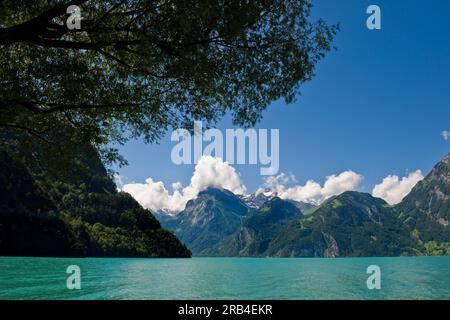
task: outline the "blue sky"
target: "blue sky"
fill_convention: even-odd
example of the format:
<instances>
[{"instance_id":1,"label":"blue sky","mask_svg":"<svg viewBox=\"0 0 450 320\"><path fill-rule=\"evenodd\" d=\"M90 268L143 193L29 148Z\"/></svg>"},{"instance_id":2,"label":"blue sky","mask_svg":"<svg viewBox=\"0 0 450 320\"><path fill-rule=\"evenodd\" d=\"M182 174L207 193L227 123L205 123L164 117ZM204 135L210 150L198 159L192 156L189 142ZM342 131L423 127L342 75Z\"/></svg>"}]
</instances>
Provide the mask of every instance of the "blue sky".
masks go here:
<instances>
[{"instance_id":1,"label":"blue sky","mask_svg":"<svg viewBox=\"0 0 450 320\"><path fill-rule=\"evenodd\" d=\"M374 185L390 174L402 176L409 172L420 168L425 175L437 161L450 151L450 140L444 140L440 133L444 130L450 130L450 18L450 1L430 1L425 4L421 1L358 1L323 0L314 2L313 17L323 17L327 22L340 22L341 30L334 43L338 50L330 53L318 65L314 79L300 88L301 94L295 103L286 106L282 101L274 102L264 113L264 118L256 128L280 128L280 172L293 173L303 185L308 178L323 183L326 176L351 169L365 177L358 190L371 192ZM171 182L180 181L185 185L189 182L194 165L174 165L169 155L174 144L168 135L156 145L146 145L140 141L131 141L118 149L130 161L128 166L116 169L126 182L142 182L150 176L156 181L162 181L169 187ZM248 191L252 192L262 184L263 178L259 173L259 166L251 165L235 165ZM366 8L371 4L379 5L382 13L382 29L370 31L366 27ZM232 128L230 117L226 117L217 125L218 129Z\"/></svg>"}]
</instances>

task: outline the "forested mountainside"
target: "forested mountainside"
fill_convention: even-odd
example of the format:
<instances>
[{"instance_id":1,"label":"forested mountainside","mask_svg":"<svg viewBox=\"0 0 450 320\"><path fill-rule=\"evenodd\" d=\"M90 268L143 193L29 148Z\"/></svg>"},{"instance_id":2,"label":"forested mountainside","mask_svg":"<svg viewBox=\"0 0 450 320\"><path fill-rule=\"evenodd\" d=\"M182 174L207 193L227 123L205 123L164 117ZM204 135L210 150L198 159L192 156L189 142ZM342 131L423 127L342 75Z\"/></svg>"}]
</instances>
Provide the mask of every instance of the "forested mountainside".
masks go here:
<instances>
[{"instance_id":1,"label":"forested mountainside","mask_svg":"<svg viewBox=\"0 0 450 320\"><path fill-rule=\"evenodd\" d=\"M163 229L150 211L142 208L130 195L117 191L114 183L98 157L85 156L82 152L71 168L62 175L43 159L29 164L11 156L3 147L0 151L0 256L44 256L139 257L190 257L190 252L170 231Z\"/></svg>"},{"instance_id":2,"label":"forested mountainside","mask_svg":"<svg viewBox=\"0 0 450 320\"><path fill-rule=\"evenodd\" d=\"M347 192L329 199L317 208L291 201L259 194L242 197L237 196L226 190L210 188L200 193L196 199L189 202L185 210L178 214L170 216L162 214L157 215L162 224L174 232L192 251L194 255L229 256L332 257L355 256L443 255L450 255L450 229L449 225L450 205L450 154L436 165L428 176L414 187L409 195L398 205L390 206L383 200L365 193L355 192Z\"/></svg>"}]
</instances>

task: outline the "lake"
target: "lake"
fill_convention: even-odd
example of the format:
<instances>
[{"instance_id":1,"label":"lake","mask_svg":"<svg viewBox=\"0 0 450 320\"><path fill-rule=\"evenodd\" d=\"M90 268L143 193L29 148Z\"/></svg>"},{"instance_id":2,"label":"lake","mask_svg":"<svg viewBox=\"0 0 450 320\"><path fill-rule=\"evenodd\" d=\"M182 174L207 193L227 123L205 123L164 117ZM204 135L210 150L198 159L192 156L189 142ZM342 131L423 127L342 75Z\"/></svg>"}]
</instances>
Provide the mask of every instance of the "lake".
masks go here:
<instances>
[{"instance_id":1,"label":"lake","mask_svg":"<svg viewBox=\"0 0 450 320\"><path fill-rule=\"evenodd\" d=\"M138 259L106 258L44 258L0 257L0 299L450 299L450 257L350 258L328 259L320 258L204 258L182 259ZM81 290L68 290L65 282L69 276L66 272L68 265L78 265L81 271ZM378 265L381 270L381 290L368 290L366 283L369 274L365 272L369 265Z\"/></svg>"}]
</instances>

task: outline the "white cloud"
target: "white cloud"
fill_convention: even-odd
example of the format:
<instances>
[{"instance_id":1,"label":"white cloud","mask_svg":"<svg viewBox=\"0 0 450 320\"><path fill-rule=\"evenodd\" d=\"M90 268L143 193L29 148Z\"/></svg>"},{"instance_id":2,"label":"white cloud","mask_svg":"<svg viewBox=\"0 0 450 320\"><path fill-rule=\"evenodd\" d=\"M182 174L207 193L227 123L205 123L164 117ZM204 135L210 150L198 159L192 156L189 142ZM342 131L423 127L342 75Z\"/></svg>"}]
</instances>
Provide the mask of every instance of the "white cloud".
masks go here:
<instances>
[{"instance_id":1,"label":"white cloud","mask_svg":"<svg viewBox=\"0 0 450 320\"><path fill-rule=\"evenodd\" d=\"M298 182L293 174L286 175L285 173L282 173L276 176L275 175L267 177L265 180L265 185L268 186L274 186L278 184L287 184L293 182Z\"/></svg>"},{"instance_id":2,"label":"white cloud","mask_svg":"<svg viewBox=\"0 0 450 320\"><path fill-rule=\"evenodd\" d=\"M450 137L450 131L445 130L441 132L441 134L444 139L445 140L447 141Z\"/></svg>"},{"instance_id":3,"label":"white cloud","mask_svg":"<svg viewBox=\"0 0 450 320\"><path fill-rule=\"evenodd\" d=\"M176 182L172 184L173 193L171 195L162 181L155 182L152 178L146 179L145 183L130 183L123 186L122 191L127 192L133 196L143 207L156 211L164 210L170 212L177 212L182 211L188 201L197 197L198 193L209 187L218 187L227 189L236 194L244 194L246 190L245 186L241 183L240 178L235 169L222 159L209 156L203 156L199 159L192 176L189 185L183 188L181 182Z\"/></svg>"},{"instance_id":4,"label":"white cloud","mask_svg":"<svg viewBox=\"0 0 450 320\"><path fill-rule=\"evenodd\" d=\"M219 187L227 189L236 194L244 194L246 190L245 186L241 183L239 175L234 168L220 158L216 158L211 156L202 156L196 166L190 181L190 185L183 189L184 193L195 194L209 187Z\"/></svg>"},{"instance_id":5,"label":"white cloud","mask_svg":"<svg viewBox=\"0 0 450 320\"><path fill-rule=\"evenodd\" d=\"M297 182L297 181L293 175L288 176L283 173L277 176L269 177L266 179L264 188L258 189L257 193L264 192L265 194L270 193L274 193L282 199L288 199L305 202L313 204L319 204L330 197L336 195L338 195L346 191L351 191L356 190L363 178L361 175L349 170L336 175L327 176L323 187L317 182L313 180L308 180L305 185L293 185L288 187L287 185Z\"/></svg>"},{"instance_id":6,"label":"white cloud","mask_svg":"<svg viewBox=\"0 0 450 320\"><path fill-rule=\"evenodd\" d=\"M114 173L113 178L114 182L116 185L117 190L121 190L121 189L124 185L124 179L120 174L116 173Z\"/></svg>"},{"instance_id":7,"label":"white cloud","mask_svg":"<svg viewBox=\"0 0 450 320\"><path fill-rule=\"evenodd\" d=\"M115 180L119 190L130 193L143 207L156 211L162 210L172 213L182 211L188 201L197 197L198 193L210 187L217 187L226 189L236 194L246 194L246 188L241 181L240 176L233 167L221 159L208 156L202 156L195 168L189 184L185 187L178 181L171 184L173 192L169 192L162 181L155 181L151 178L146 179L144 183L132 183L124 184L121 175L116 175ZM349 170L338 174L327 176L323 186L313 180L309 180L303 185L299 185L294 175L282 173L276 176L267 177L263 186L256 191L256 193L275 194L283 199L289 199L314 204L320 204L327 199L344 192L356 190L364 177L353 171ZM420 170L401 178L395 175L390 175L384 178L380 184L375 185L372 192L373 196L381 198L390 204L397 204L409 193L416 183L424 178Z\"/></svg>"},{"instance_id":8,"label":"white cloud","mask_svg":"<svg viewBox=\"0 0 450 320\"><path fill-rule=\"evenodd\" d=\"M411 190L417 183L424 178L420 170L411 173L406 177L402 177L401 180L398 176L394 175L389 175L383 179L380 184L375 185L372 192L373 196L378 197L384 199L388 203L392 205L399 203Z\"/></svg>"},{"instance_id":9,"label":"white cloud","mask_svg":"<svg viewBox=\"0 0 450 320\"><path fill-rule=\"evenodd\" d=\"M359 185L363 179L362 175L361 175L349 170L341 173L338 175L334 175L328 176L324 185L322 189L322 194L325 198L325 199L335 195L338 195L346 191L354 191Z\"/></svg>"},{"instance_id":10,"label":"white cloud","mask_svg":"<svg viewBox=\"0 0 450 320\"><path fill-rule=\"evenodd\" d=\"M173 183L172 182L172 186L173 190L178 190L182 188L182 183L178 181Z\"/></svg>"}]
</instances>

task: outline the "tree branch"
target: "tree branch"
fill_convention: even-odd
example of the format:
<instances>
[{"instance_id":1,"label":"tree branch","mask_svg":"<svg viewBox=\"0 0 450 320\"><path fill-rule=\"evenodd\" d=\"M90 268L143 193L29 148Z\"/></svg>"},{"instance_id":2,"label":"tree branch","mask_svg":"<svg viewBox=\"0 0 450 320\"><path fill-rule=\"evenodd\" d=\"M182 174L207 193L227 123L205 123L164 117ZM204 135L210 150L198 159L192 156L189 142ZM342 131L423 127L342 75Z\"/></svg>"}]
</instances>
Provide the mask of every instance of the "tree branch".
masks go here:
<instances>
[{"instance_id":1,"label":"tree branch","mask_svg":"<svg viewBox=\"0 0 450 320\"><path fill-rule=\"evenodd\" d=\"M36 137L47 143L51 143L52 142L41 135L42 134L45 132L41 132L28 127L23 126L14 124L4 124L0 123L0 127L3 127L16 129L25 131L31 135Z\"/></svg>"}]
</instances>

